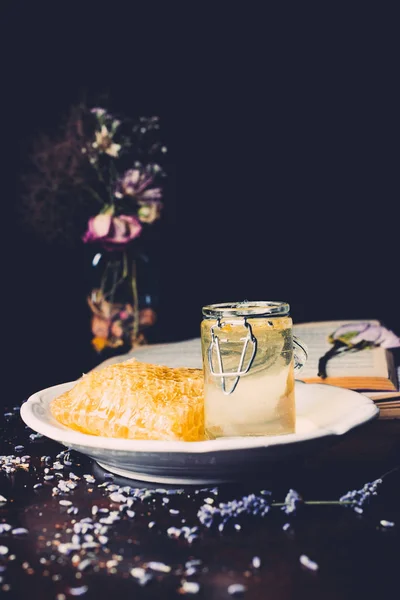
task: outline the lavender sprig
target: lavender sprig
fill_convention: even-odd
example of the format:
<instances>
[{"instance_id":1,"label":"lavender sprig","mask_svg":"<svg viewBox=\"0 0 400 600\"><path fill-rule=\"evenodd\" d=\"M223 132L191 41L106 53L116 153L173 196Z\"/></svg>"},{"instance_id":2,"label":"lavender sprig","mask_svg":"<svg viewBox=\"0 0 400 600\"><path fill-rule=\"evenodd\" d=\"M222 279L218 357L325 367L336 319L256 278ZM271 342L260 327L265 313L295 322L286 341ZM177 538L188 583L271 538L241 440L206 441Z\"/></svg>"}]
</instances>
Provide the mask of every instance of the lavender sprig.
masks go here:
<instances>
[{"instance_id":1,"label":"lavender sprig","mask_svg":"<svg viewBox=\"0 0 400 600\"><path fill-rule=\"evenodd\" d=\"M352 506L356 512L362 512L364 505L370 502L372 496L376 496L378 486L383 483L383 478L378 478L372 482L366 483L361 489L357 490L351 490L347 492L347 493L340 497L339 502L343 504L347 504L351 503Z\"/></svg>"},{"instance_id":2,"label":"lavender sprig","mask_svg":"<svg viewBox=\"0 0 400 600\"><path fill-rule=\"evenodd\" d=\"M226 503L221 503L217 506L213 506L207 503L203 504L200 508L197 514L199 520L205 527L209 528L213 525L217 523L219 531L223 531L228 522L232 522L241 517L246 516L259 516L263 517L269 512L271 503L264 497L251 494L238 500L233 500Z\"/></svg>"}]
</instances>

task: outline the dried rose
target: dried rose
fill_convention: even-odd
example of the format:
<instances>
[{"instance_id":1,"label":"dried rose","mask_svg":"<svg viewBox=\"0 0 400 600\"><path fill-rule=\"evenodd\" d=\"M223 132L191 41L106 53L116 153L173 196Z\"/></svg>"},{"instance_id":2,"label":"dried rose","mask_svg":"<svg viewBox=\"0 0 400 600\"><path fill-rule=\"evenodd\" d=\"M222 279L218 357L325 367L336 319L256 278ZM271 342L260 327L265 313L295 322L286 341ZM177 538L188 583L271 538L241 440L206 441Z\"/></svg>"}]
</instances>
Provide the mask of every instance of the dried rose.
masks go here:
<instances>
[{"instance_id":1,"label":"dried rose","mask_svg":"<svg viewBox=\"0 0 400 600\"><path fill-rule=\"evenodd\" d=\"M107 250L120 249L127 245L131 241L139 236L142 230L142 226L136 217L128 215L113 216L110 214L99 214L89 220L88 228L83 238L84 243L96 242L100 242Z\"/></svg>"}]
</instances>

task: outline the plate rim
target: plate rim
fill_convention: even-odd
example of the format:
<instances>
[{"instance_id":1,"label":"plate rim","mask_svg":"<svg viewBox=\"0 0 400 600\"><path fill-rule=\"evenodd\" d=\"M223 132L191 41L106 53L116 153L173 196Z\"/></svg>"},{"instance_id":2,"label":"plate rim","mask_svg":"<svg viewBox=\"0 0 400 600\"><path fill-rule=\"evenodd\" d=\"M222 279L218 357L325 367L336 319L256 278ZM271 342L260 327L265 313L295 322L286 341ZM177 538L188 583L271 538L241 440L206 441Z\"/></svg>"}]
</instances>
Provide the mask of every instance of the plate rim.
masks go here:
<instances>
[{"instance_id":1,"label":"plate rim","mask_svg":"<svg viewBox=\"0 0 400 600\"><path fill-rule=\"evenodd\" d=\"M257 449L278 446L292 445L333 435L342 435L355 428L375 418L379 413L379 409L373 401L362 393L345 388L319 383L306 383L296 380L296 384L322 388L329 387L358 399L358 403L333 427L321 427L310 432L289 434L278 436L258 436L221 438L195 442L155 440L133 440L91 435L74 430L59 423L49 414L48 407L51 400L46 400L43 396L59 389L65 391L75 385L76 381L67 382L48 387L34 393L23 403L20 409L21 418L28 427L52 440L67 446L77 445L95 450L100 449L107 451L130 452L143 454L150 453L204 454L216 452ZM45 422L34 413L33 409L35 405L40 405L54 423Z\"/></svg>"}]
</instances>

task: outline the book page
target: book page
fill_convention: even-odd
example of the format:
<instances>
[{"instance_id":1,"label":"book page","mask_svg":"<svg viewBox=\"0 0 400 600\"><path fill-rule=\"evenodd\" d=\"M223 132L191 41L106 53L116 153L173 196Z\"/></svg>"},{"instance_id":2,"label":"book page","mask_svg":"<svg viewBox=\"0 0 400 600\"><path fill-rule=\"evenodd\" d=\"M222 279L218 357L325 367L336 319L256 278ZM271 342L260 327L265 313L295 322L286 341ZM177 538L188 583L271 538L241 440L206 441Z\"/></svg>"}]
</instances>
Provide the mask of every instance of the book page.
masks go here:
<instances>
[{"instance_id":1,"label":"book page","mask_svg":"<svg viewBox=\"0 0 400 600\"><path fill-rule=\"evenodd\" d=\"M388 377L388 367L385 349L377 347L360 351L348 352L332 357L327 363L327 377ZM374 324L380 324L375 320L363 321L348 320L350 321L334 321L294 324L294 334L308 346L308 359L304 367L297 376L298 379L314 378L318 376L318 361L332 346L327 339L339 326L350 323L367 322Z\"/></svg>"},{"instance_id":2,"label":"book page","mask_svg":"<svg viewBox=\"0 0 400 600\"><path fill-rule=\"evenodd\" d=\"M93 370L97 370L111 364L115 364L134 357L138 360L144 362L172 367L202 368L202 358L200 337L195 339L178 342L167 343L142 346L135 348L128 353L111 358L104 361Z\"/></svg>"}]
</instances>

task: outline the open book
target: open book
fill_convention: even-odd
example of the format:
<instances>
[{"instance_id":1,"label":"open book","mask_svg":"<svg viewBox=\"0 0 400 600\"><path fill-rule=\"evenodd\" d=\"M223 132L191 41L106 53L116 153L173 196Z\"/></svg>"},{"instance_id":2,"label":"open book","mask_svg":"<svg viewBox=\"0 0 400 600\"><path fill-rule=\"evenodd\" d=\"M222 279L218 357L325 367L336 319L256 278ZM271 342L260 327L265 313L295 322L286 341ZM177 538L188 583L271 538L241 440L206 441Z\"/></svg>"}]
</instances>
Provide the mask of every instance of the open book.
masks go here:
<instances>
[{"instance_id":1,"label":"open book","mask_svg":"<svg viewBox=\"0 0 400 600\"><path fill-rule=\"evenodd\" d=\"M318 375L318 367L319 359L333 346L328 342L329 335L344 324L358 322L354 320L329 321L294 324L294 334L308 346L308 361L297 376L300 380L310 383L323 383L356 390L370 397L379 406L381 418L400 418L400 366L396 366L393 351L379 347L344 353L333 357L327 363L327 378L321 379ZM380 325L379 321L373 320L357 321Z\"/></svg>"},{"instance_id":2,"label":"open book","mask_svg":"<svg viewBox=\"0 0 400 600\"><path fill-rule=\"evenodd\" d=\"M327 364L327 378L321 379L318 375L318 366L319 360L332 346L328 340L329 336L342 325L360 322L368 322L375 325L380 325L379 321L330 321L298 324L294 326L294 334L308 346L308 360L297 378L310 383L325 383L337 386L362 391L375 392L398 392L397 376L392 352L381 347L368 348L360 351L346 352L332 357Z\"/></svg>"}]
</instances>

